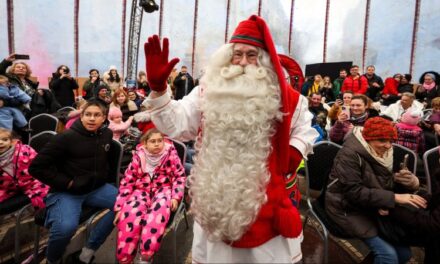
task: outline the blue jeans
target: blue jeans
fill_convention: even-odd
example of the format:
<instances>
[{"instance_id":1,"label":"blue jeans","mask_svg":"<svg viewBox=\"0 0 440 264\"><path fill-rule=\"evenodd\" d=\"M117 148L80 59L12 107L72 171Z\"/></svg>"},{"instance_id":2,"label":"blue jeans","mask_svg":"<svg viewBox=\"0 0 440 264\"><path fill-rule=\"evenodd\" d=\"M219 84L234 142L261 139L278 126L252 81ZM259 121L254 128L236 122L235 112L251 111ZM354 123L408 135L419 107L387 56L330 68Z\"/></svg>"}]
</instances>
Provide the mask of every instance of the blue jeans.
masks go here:
<instances>
[{"instance_id":1,"label":"blue jeans","mask_svg":"<svg viewBox=\"0 0 440 264\"><path fill-rule=\"evenodd\" d=\"M117 188L109 184L106 184L101 187L87 194L79 195L75 195L65 192L51 193L46 197L47 215L45 221L45 225L49 229L49 239L47 249L47 260L51 263L60 259L64 253L65 249L69 243L71 238L75 233L79 224L79 220L81 212L82 205L110 209L96 225L93 229L87 242L86 247L94 250L98 249L112 231L114 227L113 222L115 216L113 209L117 194Z\"/></svg>"},{"instance_id":2,"label":"blue jeans","mask_svg":"<svg viewBox=\"0 0 440 264\"><path fill-rule=\"evenodd\" d=\"M374 264L389 264L406 263L411 257L411 251L409 247L392 245L384 240L378 236L362 240L368 245L368 246L373 253L375 258L374 259Z\"/></svg>"}]
</instances>

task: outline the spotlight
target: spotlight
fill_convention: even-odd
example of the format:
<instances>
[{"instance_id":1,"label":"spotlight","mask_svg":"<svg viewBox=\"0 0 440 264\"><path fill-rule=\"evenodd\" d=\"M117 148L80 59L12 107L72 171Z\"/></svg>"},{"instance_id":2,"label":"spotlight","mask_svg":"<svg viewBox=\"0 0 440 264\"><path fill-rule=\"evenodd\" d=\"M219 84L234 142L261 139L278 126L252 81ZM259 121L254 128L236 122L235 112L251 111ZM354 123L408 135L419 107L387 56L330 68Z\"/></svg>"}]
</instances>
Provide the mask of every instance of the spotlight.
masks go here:
<instances>
[{"instance_id":1,"label":"spotlight","mask_svg":"<svg viewBox=\"0 0 440 264\"><path fill-rule=\"evenodd\" d=\"M155 11L159 10L159 6L156 4L154 0L142 0L139 2L139 6L141 6L144 10L145 12L150 13L154 12Z\"/></svg>"}]
</instances>

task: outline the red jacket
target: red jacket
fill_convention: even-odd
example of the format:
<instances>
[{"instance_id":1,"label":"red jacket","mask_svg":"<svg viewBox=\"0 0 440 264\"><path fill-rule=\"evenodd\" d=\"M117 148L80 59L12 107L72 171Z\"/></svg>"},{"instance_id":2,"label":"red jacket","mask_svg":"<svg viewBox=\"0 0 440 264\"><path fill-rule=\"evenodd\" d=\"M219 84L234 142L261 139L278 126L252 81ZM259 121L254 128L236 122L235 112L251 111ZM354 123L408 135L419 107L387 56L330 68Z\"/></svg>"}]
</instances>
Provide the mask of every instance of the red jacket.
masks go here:
<instances>
[{"instance_id":1,"label":"red jacket","mask_svg":"<svg viewBox=\"0 0 440 264\"><path fill-rule=\"evenodd\" d=\"M391 77L390 77L385 80L385 84L384 88L382 92L382 94L397 95L398 95L398 88L399 82L393 78Z\"/></svg>"},{"instance_id":2,"label":"red jacket","mask_svg":"<svg viewBox=\"0 0 440 264\"><path fill-rule=\"evenodd\" d=\"M343 84L342 83L341 93L347 91L351 91L355 94L366 94L368 86L368 82L367 79L363 76L359 76L359 78L355 79L350 75L345 78Z\"/></svg>"}]
</instances>

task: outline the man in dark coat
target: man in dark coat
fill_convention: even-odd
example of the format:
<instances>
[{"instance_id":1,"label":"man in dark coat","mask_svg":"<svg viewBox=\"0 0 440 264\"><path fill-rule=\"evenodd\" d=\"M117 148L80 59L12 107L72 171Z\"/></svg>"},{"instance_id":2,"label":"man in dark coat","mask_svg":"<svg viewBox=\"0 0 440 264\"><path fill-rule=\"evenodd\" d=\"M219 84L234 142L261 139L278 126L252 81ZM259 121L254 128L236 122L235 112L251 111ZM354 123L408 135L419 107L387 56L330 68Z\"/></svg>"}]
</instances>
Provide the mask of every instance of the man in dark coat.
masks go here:
<instances>
[{"instance_id":1,"label":"man in dark coat","mask_svg":"<svg viewBox=\"0 0 440 264\"><path fill-rule=\"evenodd\" d=\"M187 68L186 66L182 66L180 72L175 79L173 83L175 88L175 100L179 100L191 92L194 87L194 81L191 75L187 72Z\"/></svg>"}]
</instances>

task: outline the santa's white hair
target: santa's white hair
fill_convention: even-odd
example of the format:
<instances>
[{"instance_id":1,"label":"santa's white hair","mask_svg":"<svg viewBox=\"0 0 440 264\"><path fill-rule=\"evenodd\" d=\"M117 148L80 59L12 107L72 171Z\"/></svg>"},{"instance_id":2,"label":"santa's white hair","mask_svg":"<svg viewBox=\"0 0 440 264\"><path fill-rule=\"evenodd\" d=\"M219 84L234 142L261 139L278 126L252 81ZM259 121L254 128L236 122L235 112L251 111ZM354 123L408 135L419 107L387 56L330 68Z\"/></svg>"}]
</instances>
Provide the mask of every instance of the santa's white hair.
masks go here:
<instances>
[{"instance_id":1,"label":"santa's white hair","mask_svg":"<svg viewBox=\"0 0 440 264\"><path fill-rule=\"evenodd\" d=\"M203 87L201 109L203 113L202 122L202 136L197 140L196 145L197 154L190 178L190 192L193 203L193 210L196 220L208 234L208 238L213 241L238 241L255 220L262 206L266 201L266 187L271 177L267 167L268 157L271 151L271 139L275 132L275 123L283 118L280 109L280 93L277 76L274 71L268 53L262 49L258 50L258 66L249 65L244 68L238 65L230 65L234 44L225 44L213 56L201 81Z\"/></svg>"}]
</instances>

